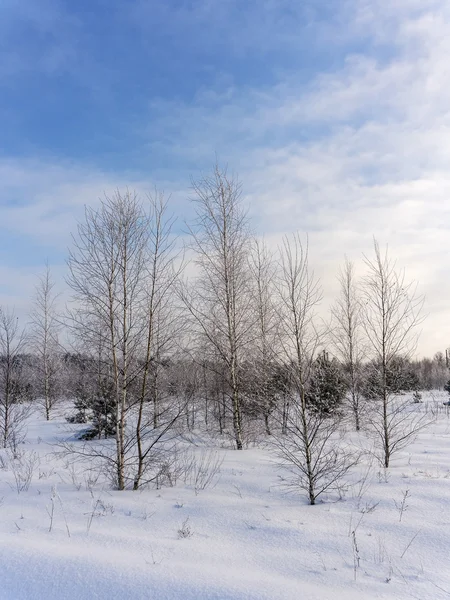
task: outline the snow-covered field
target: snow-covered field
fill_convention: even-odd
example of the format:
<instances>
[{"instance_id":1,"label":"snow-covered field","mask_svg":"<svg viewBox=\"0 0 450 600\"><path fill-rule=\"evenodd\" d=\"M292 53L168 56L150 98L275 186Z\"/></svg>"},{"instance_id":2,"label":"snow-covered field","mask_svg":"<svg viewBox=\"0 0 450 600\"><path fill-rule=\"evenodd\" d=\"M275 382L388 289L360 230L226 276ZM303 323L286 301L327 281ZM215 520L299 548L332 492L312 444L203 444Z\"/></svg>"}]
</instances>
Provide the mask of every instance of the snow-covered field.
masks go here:
<instances>
[{"instance_id":1,"label":"snow-covered field","mask_svg":"<svg viewBox=\"0 0 450 600\"><path fill-rule=\"evenodd\" d=\"M280 486L279 473L268 450L248 449L240 452L217 449L224 460L212 484L201 491L179 480L175 486L134 492L113 492L102 478L94 481L89 471L54 456L54 441L69 435L64 416L47 423L36 413L29 421L26 442L20 446L22 469L28 464L33 474L29 488L18 493L16 479L20 474L1 450L0 461L0 598L9 600L70 599L228 599L359 600L369 598L437 600L450 597L450 571L447 567L450 550L450 417L441 404L447 395L437 396L435 402L441 409L437 420L395 459L387 472L367 459L350 476L341 498L329 495L315 506L308 506L304 495L286 494ZM423 410L431 400L424 394Z\"/></svg>"}]
</instances>

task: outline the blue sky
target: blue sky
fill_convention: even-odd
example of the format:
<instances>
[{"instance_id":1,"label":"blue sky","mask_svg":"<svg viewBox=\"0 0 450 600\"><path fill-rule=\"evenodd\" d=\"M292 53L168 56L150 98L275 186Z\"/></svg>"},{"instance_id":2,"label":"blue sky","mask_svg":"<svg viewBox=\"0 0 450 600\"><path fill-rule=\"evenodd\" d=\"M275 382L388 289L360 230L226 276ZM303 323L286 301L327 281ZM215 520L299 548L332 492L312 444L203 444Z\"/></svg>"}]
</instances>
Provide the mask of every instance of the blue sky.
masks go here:
<instances>
[{"instance_id":1,"label":"blue sky","mask_svg":"<svg viewBox=\"0 0 450 600\"><path fill-rule=\"evenodd\" d=\"M282 234L297 229L310 234L311 253L329 301L336 290L335 273L345 254L359 264L362 251L369 253L373 235L386 245L427 296L428 319L423 327L421 351L428 354L450 345L447 302L450 292L450 267L447 254L450 224L450 147L448 132L450 124L450 8L446 0L228 0L154 1L77 0L0 0L0 303L16 306L25 315L36 276L47 258L57 277L62 278L67 247L85 203L92 204L104 193L127 185L144 191L157 186L173 194L174 210L182 217L189 215L189 181L212 166L216 156L239 174L256 230L276 244Z\"/></svg>"},{"instance_id":2,"label":"blue sky","mask_svg":"<svg viewBox=\"0 0 450 600\"><path fill-rule=\"evenodd\" d=\"M182 107L220 109L247 95L269 93L287 79L295 79L295 85L308 86L318 74L342 68L350 52L363 51L367 56L377 52L370 37L355 36L345 39L340 30L346 27L348 9L342 10L341 3L325 1L299 3L283 0L265 1L129 2L31 2L5 2L6 18L2 25L2 92L1 109L4 147L8 156L42 155L91 163L100 169L145 171L150 169L167 168L166 156L161 156L160 147L178 133L167 123ZM211 147L221 142L220 136L211 130ZM298 131L301 137L308 137L309 131ZM386 50L379 47L380 56Z\"/></svg>"}]
</instances>

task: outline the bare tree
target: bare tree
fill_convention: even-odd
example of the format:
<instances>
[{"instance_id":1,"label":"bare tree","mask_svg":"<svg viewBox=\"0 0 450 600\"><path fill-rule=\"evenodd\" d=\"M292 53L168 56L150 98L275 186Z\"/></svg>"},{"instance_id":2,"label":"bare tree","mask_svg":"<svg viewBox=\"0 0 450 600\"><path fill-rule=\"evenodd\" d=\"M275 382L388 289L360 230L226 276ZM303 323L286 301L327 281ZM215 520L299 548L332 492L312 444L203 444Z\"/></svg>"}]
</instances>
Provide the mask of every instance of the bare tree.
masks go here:
<instances>
[{"instance_id":1,"label":"bare tree","mask_svg":"<svg viewBox=\"0 0 450 600\"><path fill-rule=\"evenodd\" d=\"M322 296L320 287L309 267L308 244L303 245L299 234L295 234L290 238L285 237L281 251L280 271L277 284L280 301L282 323L280 331L280 340L285 353L286 364L290 366L290 377L293 393L290 411L287 417L286 433L275 437L274 444L281 467L291 473L285 483L289 488L300 489L307 491L310 504L315 505L318 495L336 486L339 480L355 462L355 456L339 444L335 437L339 422L336 414L319 410L308 402L308 390L314 370L315 361L325 333L317 325L316 310Z\"/></svg>"},{"instance_id":2,"label":"bare tree","mask_svg":"<svg viewBox=\"0 0 450 600\"><path fill-rule=\"evenodd\" d=\"M275 408L277 393L276 385L279 365L278 341L279 337L279 321L275 299L274 286L276 271L275 263L267 247L263 241L255 238L250 255L250 272L253 280L252 293L252 303L253 309L256 313L255 329L253 337L251 359L254 374L253 379L255 383L254 388L258 406L264 417L266 433L270 435L269 417Z\"/></svg>"},{"instance_id":3,"label":"bare tree","mask_svg":"<svg viewBox=\"0 0 450 600\"><path fill-rule=\"evenodd\" d=\"M315 357L323 336L316 323L316 310L322 298L322 293L319 283L309 268L308 243L304 247L299 234L294 234L291 238L285 237L280 253L281 257L277 282L277 288L280 304L281 321L280 332L280 343L284 353L286 362L291 365L292 381L298 395L298 399L303 411L306 411L306 387L310 377Z\"/></svg>"},{"instance_id":4,"label":"bare tree","mask_svg":"<svg viewBox=\"0 0 450 600\"><path fill-rule=\"evenodd\" d=\"M363 280L362 295L364 310L363 324L376 370L377 377L375 392L378 401L376 405L378 416L372 420L373 427L381 446L381 463L387 468L393 453L405 447L411 440L427 423L424 418L414 412L410 413L405 402L401 400L394 386L390 383L391 375L399 358L409 359L415 351L418 339L417 328L423 320L421 313L423 307L424 297L417 295L415 282L408 283L403 271L397 270L396 265L389 257L387 251L381 252L378 242L374 239L374 258L365 258L365 263L368 271Z\"/></svg>"},{"instance_id":5,"label":"bare tree","mask_svg":"<svg viewBox=\"0 0 450 600\"><path fill-rule=\"evenodd\" d=\"M294 404L289 417L287 435L277 436L274 440L274 446L278 461L278 465L286 475L282 477L282 484L288 491L297 492L304 489L307 493L310 505L314 505L321 494L338 490L343 477L359 461L359 453L343 443L337 436L338 421L335 415L326 416L322 413L302 409L301 404Z\"/></svg>"},{"instance_id":6,"label":"bare tree","mask_svg":"<svg viewBox=\"0 0 450 600\"><path fill-rule=\"evenodd\" d=\"M142 361L143 368L140 377L140 387L138 399L138 411L135 434L136 438L137 464L133 485L134 490L138 489L146 468L146 463L155 444L146 446L145 442L151 421L154 429L161 427L166 434L182 412L167 415L161 406L161 388L159 384L163 357L173 351L175 343L182 335L183 325L178 308L175 304L175 287L183 267L183 262L179 254L175 252L175 239L172 232L175 219L167 214L168 204L162 193L155 192L154 196L148 196L149 206L149 235L147 257L145 267L144 310L146 326L144 334L145 343ZM154 414L152 416L148 409L150 404ZM152 443L156 437L152 434Z\"/></svg>"},{"instance_id":7,"label":"bare tree","mask_svg":"<svg viewBox=\"0 0 450 600\"><path fill-rule=\"evenodd\" d=\"M346 259L344 266L338 276L340 287L340 294L332 309L332 322L331 334L333 345L345 371L345 376L350 398L350 404L354 419L356 430L360 431L361 413L361 404L364 398L361 391L362 383L362 370L365 354L364 347L362 319L362 308L356 284L353 264Z\"/></svg>"},{"instance_id":8,"label":"bare tree","mask_svg":"<svg viewBox=\"0 0 450 600\"><path fill-rule=\"evenodd\" d=\"M241 205L241 184L216 165L213 174L193 183L197 218L195 225L190 231L199 274L188 292L184 289L182 296L199 336L205 338L223 363L226 380L226 392L231 400L234 439L237 449L242 449L243 442L241 406L240 375L239 370L244 350L248 343L251 329L248 257L250 240L246 214Z\"/></svg>"},{"instance_id":9,"label":"bare tree","mask_svg":"<svg viewBox=\"0 0 450 600\"><path fill-rule=\"evenodd\" d=\"M56 309L57 296L54 292L55 285L47 263L45 272L41 275L35 288L35 294L33 306L31 313L31 326L30 339L34 353L38 359L35 368L37 383L36 391L39 397L43 399L46 420L50 419L51 410L58 396L58 385L61 378L62 363L60 359L60 347L58 337L60 326Z\"/></svg>"},{"instance_id":10,"label":"bare tree","mask_svg":"<svg viewBox=\"0 0 450 600\"><path fill-rule=\"evenodd\" d=\"M125 488L126 479L125 468L126 451L125 442L126 415L130 405L130 392L136 374L134 370L145 326L143 318L143 306L145 297L142 285L148 239L147 216L136 195L127 191L123 196L118 191L110 198L105 196L98 209L86 208L84 221L78 225L78 234L74 239L68 262L69 272L68 284L72 288L77 308L72 314L72 326L84 335L89 333L90 323L100 324L106 335L107 354L111 367L111 376L116 412L116 447L115 466L117 487L121 490ZM91 333L96 334L96 329Z\"/></svg>"},{"instance_id":11,"label":"bare tree","mask_svg":"<svg viewBox=\"0 0 450 600\"><path fill-rule=\"evenodd\" d=\"M96 380L94 385L93 412L97 421L94 431L94 437L115 434L116 442L115 454L111 456L106 445L86 445L78 451L72 447L64 449L103 462L113 471L118 490L128 486L137 489L158 475L162 456L167 457L161 446L168 442L169 433L180 414L178 409L162 403L164 386L161 382L167 357L173 350L177 336L182 330L173 289L183 262L174 250L173 219L167 215L167 203L163 194L156 191L145 204L128 191L124 196L118 192L111 198L105 197L98 209L86 209L85 221L80 224L69 259L70 276L69 284L74 292L76 308L71 315L73 330L84 346L90 349L88 362Z\"/></svg>"},{"instance_id":12,"label":"bare tree","mask_svg":"<svg viewBox=\"0 0 450 600\"><path fill-rule=\"evenodd\" d=\"M28 416L30 405L24 401L28 399L26 384L22 378L22 373L26 340L25 330L21 328L14 312L0 308L0 425L1 445L5 448L10 444L15 446L22 433L23 427Z\"/></svg>"}]
</instances>

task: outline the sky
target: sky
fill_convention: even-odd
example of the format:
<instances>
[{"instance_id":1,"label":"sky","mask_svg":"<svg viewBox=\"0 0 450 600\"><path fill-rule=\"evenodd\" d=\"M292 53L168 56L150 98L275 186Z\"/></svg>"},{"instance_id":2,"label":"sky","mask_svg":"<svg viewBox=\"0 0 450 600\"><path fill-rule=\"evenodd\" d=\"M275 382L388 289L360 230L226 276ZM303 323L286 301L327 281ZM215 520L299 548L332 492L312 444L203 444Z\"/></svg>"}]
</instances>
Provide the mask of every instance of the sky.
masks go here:
<instances>
[{"instance_id":1,"label":"sky","mask_svg":"<svg viewBox=\"0 0 450 600\"><path fill-rule=\"evenodd\" d=\"M190 181L210 171L216 160L239 176L254 230L275 246L284 234L298 230L309 237L311 262L324 287L324 307L338 291L336 272L346 256L363 272L362 254L371 254L374 235L426 297L424 320L418 354L431 355L450 346L450 199L450 4L445 0L164 0L77 0L0 0L0 305L15 307L18 314L26 315L37 277L47 260L57 280L63 286L67 251L86 204L94 205L102 195L129 187L143 193L156 187L172 195L172 209L183 222L192 213Z\"/></svg>"}]
</instances>

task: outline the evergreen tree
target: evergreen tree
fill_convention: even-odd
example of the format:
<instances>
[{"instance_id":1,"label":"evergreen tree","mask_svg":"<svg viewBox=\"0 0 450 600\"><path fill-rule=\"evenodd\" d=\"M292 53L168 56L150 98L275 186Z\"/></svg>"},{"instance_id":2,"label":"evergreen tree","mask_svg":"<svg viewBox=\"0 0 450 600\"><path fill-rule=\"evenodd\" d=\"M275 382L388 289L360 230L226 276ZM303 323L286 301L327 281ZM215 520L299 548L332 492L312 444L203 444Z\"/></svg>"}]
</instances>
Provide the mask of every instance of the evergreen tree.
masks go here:
<instances>
[{"instance_id":1,"label":"evergreen tree","mask_svg":"<svg viewBox=\"0 0 450 600\"><path fill-rule=\"evenodd\" d=\"M90 407L92 411L92 423L88 431L83 434L82 439L106 438L114 436L116 432L117 421L116 416L116 404L114 392L114 387L111 381L104 377L98 383L97 393L93 399Z\"/></svg>"},{"instance_id":2,"label":"evergreen tree","mask_svg":"<svg viewBox=\"0 0 450 600\"><path fill-rule=\"evenodd\" d=\"M74 398L75 413L66 419L71 423L89 423L89 428L81 434L81 439L88 439L113 437L116 432L116 402L113 385L109 375L109 365L87 356L75 355L66 357L66 361L72 367L72 391Z\"/></svg>"},{"instance_id":3,"label":"evergreen tree","mask_svg":"<svg viewBox=\"0 0 450 600\"><path fill-rule=\"evenodd\" d=\"M307 404L310 408L323 414L333 414L341 404L345 396L346 390L345 382L336 359L330 359L328 353L324 352L319 355L315 361L310 381L306 393L306 400Z\"/></svg>"},{"instance_id":4,"label":"evergreen tree","mask_svg":"<svg viewBox=\"0 0 450 600\"><path fill-rule=\"evenodd\" d=\"M405 392L417 390L419 387L419 379L411 362L400 356L396 356L391 360L390 364L385 370L385 375L386 379L385 383L386 389L390 394L399 394ZM368 365L365 383L363 392L366 398L375 400L381 398L383 388L382 371L378 362L373 362Z\"/></svg>"}]
</instances>

